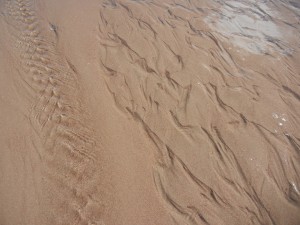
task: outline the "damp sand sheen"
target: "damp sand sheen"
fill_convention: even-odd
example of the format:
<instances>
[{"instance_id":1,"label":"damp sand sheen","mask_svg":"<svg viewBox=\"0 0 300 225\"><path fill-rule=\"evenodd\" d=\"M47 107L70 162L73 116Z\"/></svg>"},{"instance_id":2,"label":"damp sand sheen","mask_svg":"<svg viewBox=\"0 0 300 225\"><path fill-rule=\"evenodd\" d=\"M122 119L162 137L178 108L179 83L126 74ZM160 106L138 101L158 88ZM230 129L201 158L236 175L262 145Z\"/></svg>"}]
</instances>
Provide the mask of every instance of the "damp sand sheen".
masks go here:
<instances>
[{"instance_id":1,"label":"damp sand sheen","mask_svg":"<svg viewBox=\"0 0 300 225\"><path fill-rule=\"evenodd\" d=\"M0 193L0 225L300 225L300 3L296 0L231 0L86 0L0 0Z\"/></svg>"}]
</instances>

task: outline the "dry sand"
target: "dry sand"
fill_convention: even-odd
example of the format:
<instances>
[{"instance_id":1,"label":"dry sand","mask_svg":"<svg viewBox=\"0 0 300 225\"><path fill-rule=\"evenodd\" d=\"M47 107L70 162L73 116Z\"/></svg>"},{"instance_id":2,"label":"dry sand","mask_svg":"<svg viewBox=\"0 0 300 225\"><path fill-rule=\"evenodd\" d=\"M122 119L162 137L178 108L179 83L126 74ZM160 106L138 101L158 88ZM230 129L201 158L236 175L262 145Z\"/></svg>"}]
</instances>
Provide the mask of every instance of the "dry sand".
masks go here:
<instances>
[{"instance_id":1,"label":"dry sand","mask_svg":"<svg viewBox=\"0 0 300 225\"><path fill-rule=\"evenodd\" d=\"M0 0L0 225L172 225L300 225L300 4L298 0L241 0L235 1L195 0Z\"/></svg>"}]
</instances>

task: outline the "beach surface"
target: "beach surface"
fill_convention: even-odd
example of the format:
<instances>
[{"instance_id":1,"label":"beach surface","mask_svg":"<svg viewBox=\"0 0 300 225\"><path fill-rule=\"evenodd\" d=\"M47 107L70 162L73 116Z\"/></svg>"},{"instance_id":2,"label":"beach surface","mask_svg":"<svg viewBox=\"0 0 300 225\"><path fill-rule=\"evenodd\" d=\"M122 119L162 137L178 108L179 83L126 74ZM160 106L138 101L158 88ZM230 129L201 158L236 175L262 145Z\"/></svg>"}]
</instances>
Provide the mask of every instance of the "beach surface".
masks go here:
<instances>
[{"instance_id":1,"label":"beach surface","mask_svg":"<svg viewBox=\"0 0 300 225\"><path fill-rule=\"evenodd\" d=\"M296 0L239 0L233 1L205 0L0 0L0 225L300 225L300 3Z\"/></svg>"}]
</instances>

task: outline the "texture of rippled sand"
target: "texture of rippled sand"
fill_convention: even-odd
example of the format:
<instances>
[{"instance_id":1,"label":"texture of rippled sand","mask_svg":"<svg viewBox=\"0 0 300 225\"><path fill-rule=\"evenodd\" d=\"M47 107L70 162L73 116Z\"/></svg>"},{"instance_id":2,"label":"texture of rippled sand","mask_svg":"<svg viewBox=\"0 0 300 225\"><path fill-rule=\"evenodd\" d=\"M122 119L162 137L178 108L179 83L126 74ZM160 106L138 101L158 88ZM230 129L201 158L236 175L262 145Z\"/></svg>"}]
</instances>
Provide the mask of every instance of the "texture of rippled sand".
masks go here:
<instances>
[{"instance_id":1,"label":"texture of rippled sand","mask_svg":"<svg viewBox=\"0 0 300 225\"><path fill-rule=\"evenodd\" d=\"M300 1L281 0L120 0L0 0L0 225L238 225L300 225Z\"/></svg>"}]
</instances>

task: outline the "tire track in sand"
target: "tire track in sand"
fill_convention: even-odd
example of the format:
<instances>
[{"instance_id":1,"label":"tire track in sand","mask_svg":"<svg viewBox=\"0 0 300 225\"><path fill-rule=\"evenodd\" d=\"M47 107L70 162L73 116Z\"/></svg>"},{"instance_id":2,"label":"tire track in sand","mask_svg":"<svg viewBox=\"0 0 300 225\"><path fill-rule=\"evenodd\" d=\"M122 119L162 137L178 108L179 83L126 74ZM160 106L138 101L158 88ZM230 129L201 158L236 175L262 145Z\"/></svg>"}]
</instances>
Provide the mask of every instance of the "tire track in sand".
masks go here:
<instances>
[{"instance_id":1,"label":"tire track in sand","mask_svg":"<svg viewBox=\"0 0 300 225\"><path fill-rule=\"evenodd\" d=\"M59 37L56 27L52 24L48 24L41 20L35 10L36 5L35 1L25 0L14 0L5 2L5 19L9 26L15 44L13 50L19 62L19 77L15 82L21 82L24 92L32 104L29 119L30 123L40 138L44 149L38 149L43 166L43 196L39 196L43 201L43 208L46 214L42 215L41 224L102 224L96 216L89 213L101 210L93 198L93 194L97 192L95 188L95 168L94 164L96 143L93 137L91 129L86 125L87 119L83 116L82 103L79 99L80 89L78 83L78 73L73 65L57 49L55 43ZM44 23L54 32L48 36L45 28Z\"/></svg>"}]
</instances>

